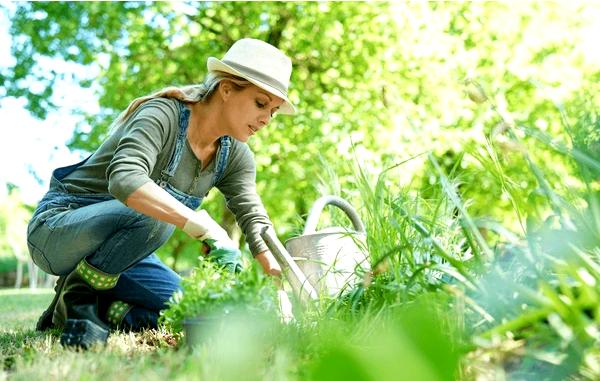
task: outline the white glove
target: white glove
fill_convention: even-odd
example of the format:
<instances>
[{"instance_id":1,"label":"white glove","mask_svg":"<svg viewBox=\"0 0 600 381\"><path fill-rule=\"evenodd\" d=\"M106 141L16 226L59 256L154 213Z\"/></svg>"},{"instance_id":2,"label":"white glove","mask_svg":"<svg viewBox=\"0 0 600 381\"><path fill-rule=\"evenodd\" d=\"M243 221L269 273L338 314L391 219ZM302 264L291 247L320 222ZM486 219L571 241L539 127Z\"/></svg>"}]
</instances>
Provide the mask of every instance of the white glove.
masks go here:
<instances>
[{"instance_id":1,"label":"white glove","mask_svg":"<svg viewBox=\"0 0 600 381\"><path fill-rule=\"evenodd\" d=\"M209 239L225 242L231 241L226 231L215 221L211 218L205 210L200 210L193 215L185 224L183 228L183 231L193 238L202 241Z\"/></svg>"}]
</instances>

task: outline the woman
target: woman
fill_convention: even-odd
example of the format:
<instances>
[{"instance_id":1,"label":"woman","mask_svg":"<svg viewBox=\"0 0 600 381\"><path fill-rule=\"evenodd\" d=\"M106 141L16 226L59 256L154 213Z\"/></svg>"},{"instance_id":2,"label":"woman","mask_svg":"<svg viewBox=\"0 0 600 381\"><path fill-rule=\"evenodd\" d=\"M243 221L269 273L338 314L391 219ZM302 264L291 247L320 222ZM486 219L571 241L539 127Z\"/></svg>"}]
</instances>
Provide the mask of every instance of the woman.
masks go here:
<instances>
[{"instance_id":1,"label":"woman","mask_svg":"<svg viewBox=\"0 0 600 381\"><path fill-rule=\"evenodd\" d=\"M106 342L109 328L138 329L156 326L158 314L168 299L179 287L179 277L158 259L154 251L165 243L176 227L202 242L204 250L219 263L232 271L240 270L240 252L224 230L203 210L195 211L211 188L216 187L224 194L227 204L246 236L251 252L268 274L279 275L280 268L260 237L261 228L271 223L256 191L254 157L245 142L269 123L275 113L291 114L295 111L286 94L292 69L290 59L278 49L260 40L242 39L233 44L222 60L210 57L207 63L209 74L203 84L179 88L172 87L135 100L115 122L112 133L93 154L81 163L57 169L53 172L48 193L41 200L28 226L28 244L33 261L46 272L60 276L53 302L39 320L37 328L42 330L52 326L63 327L62 345L88 347L94 342Z\"/></svg>"}]
</instances>

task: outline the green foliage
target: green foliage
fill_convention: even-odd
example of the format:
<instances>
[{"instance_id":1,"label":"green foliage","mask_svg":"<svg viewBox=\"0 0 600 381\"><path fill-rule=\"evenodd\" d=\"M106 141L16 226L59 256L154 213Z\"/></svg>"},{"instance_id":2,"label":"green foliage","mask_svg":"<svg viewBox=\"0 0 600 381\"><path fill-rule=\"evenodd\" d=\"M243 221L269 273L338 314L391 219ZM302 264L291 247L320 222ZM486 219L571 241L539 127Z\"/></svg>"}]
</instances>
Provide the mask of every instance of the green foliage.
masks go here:
<instances>
[{"instance_id":1,"label":"green foliage","mask_svg":"<svg viewBox=\"0 0 600 381\"><path fill-rule=\"evenodd\" d=\"M322 322L322 334L329 332L329 339L322 340L319 350L321 354L309 363L310 375L307 379L326 380L455 380L457 375L460 355L463 350L459 344L460 332L454 321L454 311L446 311L446 318L441 320L436 303L443 302L435 295L425 294L414 303L396 309L380 320L372 316L354 323L340 323ZM344 338L345 329L359 333L363 329L367 329L368 335L351 334L350 338ZM444 326L441 321L452 322Z\"/></svg>"},{"instance_id":2,"label":"green foliage","mask_svg":"<svg viewBox=\"0 0 600 381\"><path fill-rule=\"evenodd\" d=\"M194 268L191 275L182 280L182 290L174 295L169 303L171 307L161 313L161 323L166 327L176 332L181 332L183 320L187 318L208 317L217 319L222 319L228 314L243 312L250 315L259 313L276 314L276 295L274 286L270 280L260 273L256 267L249 268L236 275L218 267L214 263L207 261Z\"/></svg>"},{"instance_id":3,"label":"green foliage","mask_svg":"<svg viewBox=\"0 0 600 381\"><path fill-rule=\"evenodd\" d=\"M501 343L514 340L523 341L525 352L517 364L508 372L510 376L527 378L536 377L547 377L551 379L563 379L580 371L584 364L598 364L593 351L600 345L599 329L600 281L600 236L596 229L600 220L591 218L588 214L578 215L573 229L558 229L549 225L528 234L528 246L505 249L498 252L498 260L477 283L477 290L469 293L478 306L486 314L474 313L467 317L474 329L473 336L480 347L497 350ZM588 230L590 223L595 227L592 231Z\"/></svg>"},{"instance_id":4,"label":"green foliage","mask_svg":"<svg viewBox=\"0 0 600 381\"><path fill-rule=\"evenodd\" d=\"M12 272L16 271L18 263L18 261L16 257L6 256L7 255L3 255L1 256L0 257L0 274L5 273Z\"/></svg>"},{"instance_id":5,"label":"green foliage","mask_svg":"<svg viewBox=\"0 0 600 381\"><path fill-rule=\"evenodd\" d=\"M301 112L293 118L277 117L269 128L252 140L258 167L258 190L280 234L286 239L320 193L315 184L323 169L317 156L334 165L342 189L352 185L352 171L342 164L353 159L352 145L366 170L375 172L382 162L395 162L432 150L437 158L446 157L451 168L462 152L477 153L493 133L499 121L492 109L469 102L462 87L463 79L476 78L502 113L509 113L516 123L539 127L557 139L566 139L555 104L558 100L569 107L583 96L576 91L580 87L588 89L584 97L597 93L599 63L579 49L589 43L590 24L581 16L598 10L592 6L528 3L513 6L502 3L463 4L457 3L186 3L143 2L105 3L19 3L12 19L13 51L18 63L2 72L7 95L28 97L30 111L41 117L51 108L53 84L67 73L42 71L36 64L38 57L51 57L87 66L89 75L75 78L84 86L91 86L98 94L101 113L90 116L79 126L69 146L92 152L106 134L111 121L132 99L170 84L180 85L201 81L205 74L204 62L208 56L220 56L238 37L258 37L278 46L291 56L294 66L290 96ZM465 157L458 168L461 195L473 202L471 215L511 221L508 227L512 232L524 226L512 208L517 204L520 215L530 212L529 196L535 198L536 184L526 171L524 158L507 146L497 150L504 176L511 179L503 192L495 186L496 176L470 156ZM570 170L558 153L532 150L532 155L554 183L563 179ZM405 168L398 181L428 188L435 177L430 173L423 157ZM34 93L29 84L37 80L44 90ZM222 205L222 198L212 198L206 202ZM582 187L576 178L568 176L569 183ZM584 129L574 128L590 140ZM505 196L508 188L514 197Z\"/></svg>"},{"instance_id":6,"label":"green foliage","mask_svg":"<svg viewBox=\"0 0 600 381\"><path fill-rule=\"evenodd\" d=\"M0 195L0 259L2 262L1 268L7 269L16 263L16 259L25 260L28 256L28 252L26 240L26 235L27 225L32 213L31 207L22 201L18 188L9 189L9 194L5 196Z\"/></svg>"},{"instance_id":7,"label":"green foliage","mask_svg":"<svg viewBox=\"0 0 600 381\"><path fill-rule=\"evenodd\" d=\"M503 144L512 146L513 154L523 158L538 197L524 214L520 195L510 186L515 180L507 174L506 166L498 159L497 143L488 141L475 157L488 168L498 191L506 192L519 220L527 215L522 237L506 231L499 225L472 218L470 212L477 206L466 201L457 192L465 176L459 169L463 156L453 160L452 168L443 170L435 156L429 155L436 181L422 193L428 197L411 196L410 190L386 185L386 177L409 162L399 163L381 172L374 182L360 166L356 177L369 239L368 249L373 260L373 278L367 278L343 299L334 301L334 311L353 315L385 310L408 303L428 291L457 296L449 305L464 305L469 338L479 348L472 356L489 356L502 364L499 373L509 377L564 379L580 372L586 366L592 370L599 363L596 349L600 342L598 314L600 303L600 202L596 178L575 172L582 186L578 192L564 193L561 184L553 180L554 173L543 170L535 159L551 152L563 155L566 164L584 164L589 168L597 168L600 162L582 149L569 148L557 143L542 132L528 126L514 127L500 114L505 136ZM521 342L525 352L513 355L518 359L507 370L502 346L509 342ZM540 144L534 151L525 141L526 137L534 138ZM497 242L494 251L489 249L488 240ZM576 124L587 126L587 119ZM489 362L484 369L492 369Z\"/></svg>"},{"instance_id":8,"label":"green foliage","mask_svg":"<svg viewBox=\"0 0 600 381\"><path fill-rule=\"evenodd\" d=\"M573 149L579 151L584 155L591 158L600 158L600 114L598 110L598 96L589 98L584 96L585 103L577 108L578 112L577 118L572 128L572 141ZM589 160L582 160L581 156L574 157L575 161L580 168L584 178L590 181L600 179L600 167L591 165Z\"/></svg>"},{"instance_id":9,"label":"green foliage","mask_svg":"<svg viewBox=\"0 0 600 381\"><path fill-rule=\"evenodd\" d=\"M177 229L166 243L157 250L157 255L170 267L176 271L184 271L192 268L197 264L198 258L201 252L201 243L196 240L191 240L188 235L181 230Z\"/></svg>"},{"instance_id":10,"label":"green foliage","mask_svg":"<svg viewBox=\"0 0 600 381\"><path fill-rule=\"evenodd\" d=\"M97 92L102 113L88 116L69 143L72 148L92 151L106 134L111 121L133 98L171 84L202 81L206 57L220 55L239 37L258 37L277 45L292 57L294 68L290 96L301 111L292 118L278 118L249 143L256 153L258 189L282 239L298 231L303 216L320 193L340 194L358 208L366 225L373 272L328 309L300 315L296 325L235 321L212 348L204 348L202 363L192 356L177 358L178 367L163 366L165 374L181 377L200 374L209 379L333 379L347 375L360 379L396 379L410 370L412 379L543 378L599 378L600 233L598 105L600 62L596 53L598 5L557 3L206 3L20 3L11 21L16 66L0 70L7 96L27 96L31 112L41 117L51 108L53 84L63 73L43 72L36 63L40 57L55 57L89 67L91 76L78 78L83 86L90 86ZM184 280L184 296L163 315L163 323L178 331L184 318L227 307L235 301L273 307L273 288L252 269L235 278L205 264ZM174 266L189 267L197 258L198 246L177 232L159 254ZM212 194L206 203L212 215L224 217L221 198ZM331 212L322 223L344 225L345 217ZM32 92L29 83L40 79L43 90ZM472 351L457 366L464 345ZM256 364L273 363L273 369L258 368ZM142 364L136 374L148 375Z\"/></svg>"},{"instance_id":11,"label":"green foliage","mask_svg":"<svg viewBox=\"0 0 600 381\"><path fill-rule=\"evenodd\" d=\"M408 187L398 186L393 180L411 160L407 160L390 166L376 175L369 174L358 163L355 169L354 188L345 189L354 205L361 205L360 211L367 230L367 246L363 249L370 254L372 273L365 275L362 283L358 284L343 298L333 301L333 310L343 313L349 311L354 314L383 309L412 301L422 293L439 291L448 283L460 283L471 286L477 264L473 259L482 255L479 246L469 247L465 230L451 200L439 185L426 193L418 193Z\"/></svg>"}]
</instances>

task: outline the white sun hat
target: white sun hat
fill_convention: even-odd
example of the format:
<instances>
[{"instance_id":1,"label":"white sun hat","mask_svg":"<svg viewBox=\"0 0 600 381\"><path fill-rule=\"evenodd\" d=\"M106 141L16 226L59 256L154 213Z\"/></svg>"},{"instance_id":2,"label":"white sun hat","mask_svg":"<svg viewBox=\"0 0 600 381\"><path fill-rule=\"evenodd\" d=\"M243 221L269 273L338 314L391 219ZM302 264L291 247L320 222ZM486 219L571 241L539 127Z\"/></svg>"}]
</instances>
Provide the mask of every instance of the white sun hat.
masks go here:
<instances>
[{"instance_id":1,"label":"white sun hat","mask_svg":"<svg viewBox=\"0 0 600 381\"><path fill-rule=\"evenodd\" d=\"M221 71L241 77L272 94L284 100L278 111L279 114L294 114L296 110L288 98L288 90L292 68L291 60L281 51L272 45L257 39L244 38L235 42L226 53L222 60L212 57L208 58L207 65L208 71Z\"/></svg>"}]
</instances>

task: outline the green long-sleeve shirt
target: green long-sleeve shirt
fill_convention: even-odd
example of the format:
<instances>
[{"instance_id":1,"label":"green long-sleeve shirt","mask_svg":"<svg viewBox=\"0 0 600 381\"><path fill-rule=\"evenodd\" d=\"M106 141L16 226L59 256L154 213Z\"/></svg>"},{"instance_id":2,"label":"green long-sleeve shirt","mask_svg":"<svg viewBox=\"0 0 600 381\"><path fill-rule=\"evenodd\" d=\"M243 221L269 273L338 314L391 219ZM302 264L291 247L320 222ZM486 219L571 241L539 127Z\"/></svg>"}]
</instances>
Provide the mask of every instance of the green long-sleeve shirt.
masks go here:
<instances>
[{"instance_id":1,"label":"green long-sleeve shirt","mask_svg":"<svg viewBox=\"0 0 600 381\"><path fill-rule=\"evenodd\" d=\"M160 178L161 171L166 168L175 148L179 126L180 111L177 100L166 98L158 98L146 102L141 106L105 140L87 162L61 181L69 192L78 193L110 193L117 199L124 202L131 193L146 183ZM232 138L229 156L224 174L216 186L224 195L228 207L234 214L238 224L246 236L251 251L254 255L268 249L259 235L263 225L272 225L256 189L256 173L253 153L247 145ZM185 193L199 197L203 196L210 190L215 169L216 156L206 168L200 171L201 162L196 158L187 140L180 162L170 183L177 189Z\"/></svg>"}]
</instances>

